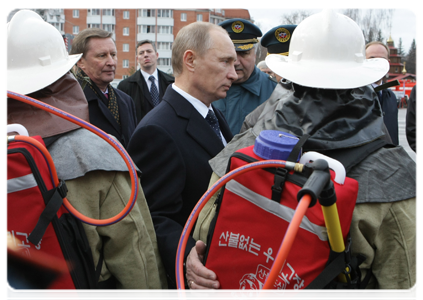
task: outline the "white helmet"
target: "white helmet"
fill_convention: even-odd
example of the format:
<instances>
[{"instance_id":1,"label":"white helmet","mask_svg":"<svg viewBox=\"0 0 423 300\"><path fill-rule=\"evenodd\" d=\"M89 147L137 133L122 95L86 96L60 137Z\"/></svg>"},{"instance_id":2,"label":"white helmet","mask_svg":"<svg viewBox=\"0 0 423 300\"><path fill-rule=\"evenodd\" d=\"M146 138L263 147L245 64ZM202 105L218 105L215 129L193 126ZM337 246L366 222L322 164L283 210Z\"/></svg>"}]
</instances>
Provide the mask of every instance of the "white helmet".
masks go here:
<instances>
[{"instance_id":1,"label":"white helmet","mask_svg":"<svg viewBox=\"0 0 423 300\"><path fill-rule=\"evenodd\" d=\"M7 27L7 53L8 57L7 78L7 89L13 92L24 94L28 94L41 89L53 83L71 69L74 64L78 61L82 54L68 56L63 38L59 31L54 27L45 21L35 12L28 10L21 10L14 15Z\"/></svg>"},{"instance_id":2,"label":"white helmet","mask_svg":"<svg viewBox=\"0 0 423 300\"><path fill-rule=\"evenodd\" d=\"M270 54L266 58L267 65L273 72L295 83L305 86L318 88L339 89L357 88L375 82L382 78L389 71L389 62L384 58L365 59L365 43L362 31L356 23L346 16L330 10L325 10L307 18L299 24L293 33L290 44L288 57L274 54Z\"/></svg>"}]
</instances>

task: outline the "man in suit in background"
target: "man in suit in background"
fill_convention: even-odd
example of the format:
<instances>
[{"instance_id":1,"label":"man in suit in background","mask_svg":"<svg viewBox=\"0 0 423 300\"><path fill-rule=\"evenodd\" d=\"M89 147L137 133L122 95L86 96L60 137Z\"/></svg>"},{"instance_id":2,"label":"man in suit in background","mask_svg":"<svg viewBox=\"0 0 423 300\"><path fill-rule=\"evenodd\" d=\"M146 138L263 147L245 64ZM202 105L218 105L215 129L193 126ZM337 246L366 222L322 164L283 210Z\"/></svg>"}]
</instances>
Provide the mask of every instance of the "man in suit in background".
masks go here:
<instances>
[{"instance_id":1,"label":"man in suit in background","mask_svg":"<svg viewBox=\"0 0 423 300\"><path fill-rule=\"evenodd\" d=\"M193 208L207 189L212 171L208 161L220 152L232 137L229 127L220 111L212 107L212 102L224 97L237 76L235 69L236 53L227 32L217 25L205 22L196 22L182 28L174 41L172 55L172 65L175 76L175 83L168 87L159 105L140 121L130 141L128 151L135 163L142 171L142 183L150 209L158 240L159 250L164 263L170 288L175 288L175 258L180 237L184 226ZM195 244L194 239L190 236L185 253L185 259Z\"/></svg>"},{"instance_id":2,"label":"man in suit in background","mask_svg":"<svg viewBox=\"0 0 423 300\"><path fill-rule=\"evenodd\" d=\"M131 96L135 103L136 113L138 122L152 109L160 102L168 85L174 82L174 77L171 76L157 69L157 62L159 55L153 41L147 40L141 40L136 47L136 51L137 59L140 69L134 73L134 74L120 82L117 88Z\"/></svg>"},{"instance_id":3,"label":"man in suit in background","mask_svg":"<svg viewBox=\"0 0 423 300\"><path fill-rule=\"evenodd\" d=\"M384 123L388 131L392 141L393 145L399 145L398 122L398 111L397 100L395 94L388 88L375 93L379 96L378 97L382 110ZM388 46L381 42L377 41L374 41L367 44L365 50L366 55L366 59L377 58L385 58L388 62L390 61L389 57L390 53ZM378 86L383 84L383 77L379 80L371 85L375 88Z\"/></svg>"},{"instance_id":4,"label":"man in suit in background","mask_svg":"<svg viewBox=\"0 0 423 300\"><path fill-rule=\"evenodd\" d=\"M117 62L117 52L115 42L111 37L112 33L99 28L90 28L82 31L77 35L73 41L70 54L77 54L82 53L81 59L77 62L76 73L75 75L82 87L89 106L89 118L91 123L107 133L116 137L121 144L126 148L130 138L137 124L134 103L130 96L119 90L113 88L110 83L114 80Z\"/></svg>"}]
</instances>

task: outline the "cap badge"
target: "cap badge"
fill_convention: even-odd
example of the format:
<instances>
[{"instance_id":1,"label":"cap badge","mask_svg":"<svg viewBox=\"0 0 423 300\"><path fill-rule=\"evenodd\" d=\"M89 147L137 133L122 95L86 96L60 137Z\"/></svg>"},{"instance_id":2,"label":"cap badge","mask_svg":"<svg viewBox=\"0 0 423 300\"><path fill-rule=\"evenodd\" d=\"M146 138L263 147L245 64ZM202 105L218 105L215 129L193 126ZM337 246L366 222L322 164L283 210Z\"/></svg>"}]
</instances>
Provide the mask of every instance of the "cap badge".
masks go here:
<instances>
[{"instance_id":1,"label":"cap badge","mask_svg":"<svg viewBox=\"0 0 423 300\"><path fill-rule=\"evenodd\" d=\"M242 32L244 30L244 26L243 22L239 21L236 21L232 23L232 28L233 32L238 33Z\"/></svg>"},{"instance_id":2,"label":"cap badge","mask_svg":"<svg viewBox=\"0 0 423 300\"><path fill-rule=\"evenodd\" d=\"M278 28L275 32L275 36L278 41L282 43L287 42L290 38L291 34L290 33L287 29L283 28Z\"/></svg>"}]
</instances>

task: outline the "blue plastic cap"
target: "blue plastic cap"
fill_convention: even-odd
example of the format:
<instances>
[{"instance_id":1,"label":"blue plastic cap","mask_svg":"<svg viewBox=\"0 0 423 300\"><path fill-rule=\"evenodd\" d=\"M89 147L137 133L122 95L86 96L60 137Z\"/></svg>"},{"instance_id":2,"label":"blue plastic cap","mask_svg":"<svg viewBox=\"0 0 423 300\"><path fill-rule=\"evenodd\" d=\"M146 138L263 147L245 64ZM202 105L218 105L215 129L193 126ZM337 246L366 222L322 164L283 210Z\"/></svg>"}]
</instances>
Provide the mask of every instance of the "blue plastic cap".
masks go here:
<instances>
[{"instance_id":1,"label":"blue plastic cap","mask_svg":"<svg viewBox=\"0 0 423 300\"><path fill-rule=\"evenodd\" d=\"M295 136L291 134L282 131L274 130L265 130L260 132L260 135L256 139L255 144L253 150L255 154L263 159L287 160L287 159L293 148L297 143L299 139Z\"/></svg>"}]
</instances>

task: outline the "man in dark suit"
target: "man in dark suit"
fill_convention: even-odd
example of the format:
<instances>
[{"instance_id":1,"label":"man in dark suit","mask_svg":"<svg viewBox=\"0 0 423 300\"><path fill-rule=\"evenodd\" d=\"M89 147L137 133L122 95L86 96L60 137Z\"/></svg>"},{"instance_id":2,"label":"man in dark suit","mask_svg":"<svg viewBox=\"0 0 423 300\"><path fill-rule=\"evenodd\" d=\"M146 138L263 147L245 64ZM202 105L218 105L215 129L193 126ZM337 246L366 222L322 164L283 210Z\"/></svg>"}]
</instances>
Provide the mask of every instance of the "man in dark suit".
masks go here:
<instances>
[{"instance_id":1,"label":"man in dark suit","mask_svg":"<svg viewBox=\"0 0 423 300\"><path fill-rule=\"evenodd\" d=\"M182 28L174 41L172 55L172 65L175 76L175 83L168 87L162 100L157 107L144 117L138 125L129 143L128 152L142 172L142 184L149 206L156 232L159 250L166 269L169 287L175 289L175 259L179 241L184 225L196 203L207 189L212 171L208 161L221 151L232 136L228 125L220 111L212 108L212 102L225 97L232 83L237 77L234 66L236 53L227 32L217 25L205 22L196 22ZM185 254L185 259L195 244L194 238L189 238Z\"/></svg>"},{"instance_id":2,"label":"man in dark suit","mask_svg":"<svg viewBox=\"0 0 423 300\"><path fill-rule=\"evenodd\" d=\"M152 109L160 102L168 85L174 82L174 77L171 76L157 69L157 60L159 55L153 42L149 40L143 40L137 43L136 50L137 59L140 69L141 70L135 72L134 74L120 82L117 88L131 96L135 103L136 113L138 122ZM159 94L155 94L157 90Z\"/></svg>"},{"instance_id":3,"label":"man in dark suit","mask_svg":"<svg viewBox=\"0 0 423 300\"><path fill-rule=\"evenodd\" d=\"M389 89L384 89L376 93L378 97L381 106L383 115L383 119L392 141L393 145L399 145L398 122L398 112L397 99L394 93ZM390 61L389 56L390 54L389 47L383 43L378 41L374 41L367 44L365 51L366 55L366 59L377 58L383 58ZM374 88L382 84L384 79L380 79L380 80L372 84Z\"/></svg>"},{"instance_id":4,"label":"man in dark suit","mask_svg":"<svg viewBox=\"0 0 423 300\"><path fill-rule=\"evenodd\" d=\"M82 57L77 63L75 75L82 87L89 106L89 118L91 123L111 135L117 138L122 145L126 148L130 138L135 128L137 123L134 103L131 97L119 90L113 88L109 83L114 80L117 62L117 52L115 43L111 37L112 33L106 31L98 28L90 28L82 31L74 38L70 54L77 54L82 53Z\"/></svg>"}]
</instances>

